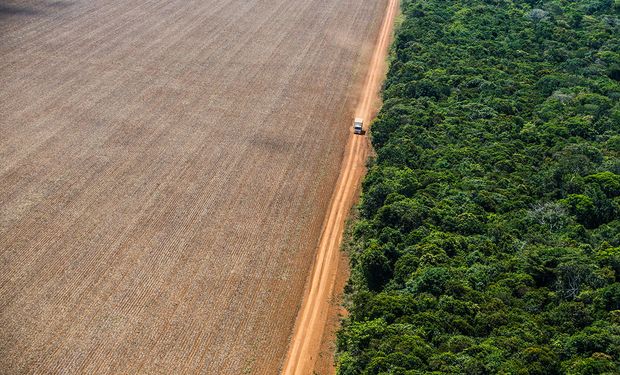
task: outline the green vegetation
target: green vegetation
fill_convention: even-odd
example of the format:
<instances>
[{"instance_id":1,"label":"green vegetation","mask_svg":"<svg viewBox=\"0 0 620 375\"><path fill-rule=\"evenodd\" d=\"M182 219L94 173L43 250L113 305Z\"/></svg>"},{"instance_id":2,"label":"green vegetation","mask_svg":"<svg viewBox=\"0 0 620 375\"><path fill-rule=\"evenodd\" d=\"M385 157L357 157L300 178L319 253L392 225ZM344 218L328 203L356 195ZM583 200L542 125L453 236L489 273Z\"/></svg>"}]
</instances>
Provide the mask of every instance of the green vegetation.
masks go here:
<instances>
[{"instance_id":1,"label":"green vegetation","mask_svg":"<svg viewBox=\"0 0 620 375\"><path fill-rule=\"evenodd\" d=\"M620 374L620 0L528 0L404 0L404 19L393 46L393 59L384 90L384 105L374 125L372 135L376 154L364 183L359 217L351 239L352 274L348 289L350 314L338 336L339 374L412 374L427 373L492 374Z\"/></svg>"}]
</instances>

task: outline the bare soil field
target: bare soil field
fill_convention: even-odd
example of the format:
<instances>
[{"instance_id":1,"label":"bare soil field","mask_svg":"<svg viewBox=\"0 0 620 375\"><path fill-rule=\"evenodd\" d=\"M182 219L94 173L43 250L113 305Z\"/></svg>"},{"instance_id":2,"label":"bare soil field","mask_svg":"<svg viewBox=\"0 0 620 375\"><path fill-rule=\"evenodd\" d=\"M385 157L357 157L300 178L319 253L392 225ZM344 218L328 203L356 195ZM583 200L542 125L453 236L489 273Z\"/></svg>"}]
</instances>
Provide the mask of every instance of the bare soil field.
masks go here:
<instances>
[{"instance_id":1,"label":"bare soil field","mask_svg":"<svg viewBox=\"0 0 620 375\"><path fill-rule=\"evenodd\" d=\"M130 1L118 0L0 1L0 374L42 373L140 373L275 374L282 366L306 281L341 164L356 103L388 0L280 0Z\"/></svg>"}]
</instances>

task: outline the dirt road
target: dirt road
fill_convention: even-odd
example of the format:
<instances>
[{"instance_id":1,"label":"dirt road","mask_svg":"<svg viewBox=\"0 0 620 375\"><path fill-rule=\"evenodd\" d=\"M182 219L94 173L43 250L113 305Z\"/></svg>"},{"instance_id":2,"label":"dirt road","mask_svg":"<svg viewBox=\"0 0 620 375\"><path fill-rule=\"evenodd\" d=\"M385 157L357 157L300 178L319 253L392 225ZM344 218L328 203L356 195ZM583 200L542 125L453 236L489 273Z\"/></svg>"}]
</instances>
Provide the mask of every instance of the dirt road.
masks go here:
<instances>
[{"instance_id":1,"label":"dirt road","mask_svg":"<svg viewBox=\"0 0 620 375\"><path fill-rule=\"evenodd\" d=\"M287 357L283 369L284 375L306 375L312 373L320 351L330 301L334 293L334 283L338 269L339 253L346 217L350 210L356 196L363 173L368 151L368 141L366 137L350 134L339 178L331 201L323 228L310 281L296 322ZM389 0L383 21L356 111L356 117L362 117L367 125L374 116L378 103L380 86L385 73L385 63L392 34L394 19L398 11L398 0Z\"/></svg>"},{"instance_id":2,"label":"dirt road","mask_svg":"<svg viewBox=\"0 0 620 375\"><path fill-rule=\"evenodd\" d=\"M0 2L0 370L4 374L42 373L129 374L143 373L274 374L281 368L329 203L337 178L355 107L360 62L369 60L386 2L371 0L71 0L9 0Z\"/></svg>"}]
</instances>

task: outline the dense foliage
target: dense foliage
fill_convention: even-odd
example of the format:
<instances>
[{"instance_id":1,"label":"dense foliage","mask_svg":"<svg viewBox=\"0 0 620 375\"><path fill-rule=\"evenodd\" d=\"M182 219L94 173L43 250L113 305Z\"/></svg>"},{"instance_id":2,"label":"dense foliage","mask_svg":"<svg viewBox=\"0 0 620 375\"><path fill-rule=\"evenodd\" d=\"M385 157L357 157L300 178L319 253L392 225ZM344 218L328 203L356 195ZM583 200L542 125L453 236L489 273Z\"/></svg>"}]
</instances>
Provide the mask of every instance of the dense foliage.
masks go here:
<instances>
[{"instance_id":1,"label":"dense foliage","mask_svg":"<svg viewBox=\"0 0 620 375\"><path fill-rule=\"evenodd\" d=\"M470 374L620 374L620 0L404 0L404 18L393 46L393 59L385 87L383 108L373 126L372 141L377 152L364 183L359 218L353 229L351 244L352 274L348 288L350 313L338 337L339 374L415 374L428 372Z\"/></svg>"}]
</instances>

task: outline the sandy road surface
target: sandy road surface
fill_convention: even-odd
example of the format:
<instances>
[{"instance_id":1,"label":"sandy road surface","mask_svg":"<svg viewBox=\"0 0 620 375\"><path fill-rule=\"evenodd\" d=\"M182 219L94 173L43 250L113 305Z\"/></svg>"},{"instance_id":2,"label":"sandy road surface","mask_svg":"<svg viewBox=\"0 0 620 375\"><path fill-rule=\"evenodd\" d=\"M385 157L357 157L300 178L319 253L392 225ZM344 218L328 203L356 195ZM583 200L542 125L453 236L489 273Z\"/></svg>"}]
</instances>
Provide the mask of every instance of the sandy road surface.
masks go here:
<instances>
[{"instance_id":1,"label":"sandy road surface","mask_svg":"<svg viewBox=\"0 0 620 375\"><path fill-rule=\"evenodd\" d=\"M114 0L0 0L0 369L3 374L44 373L144 373L275 374L282 364L330 197L335 185L357 98L353 95L363 80L361 62L368 61L385 6L385 0L146 0L136 1Z\"/></svg>"},{"instance_id":2,"label":"sandy road surface","mask_svg":"<svg viewBox=\"0 0 620 375\"><path fill-rule=\"evenodd\" d=\"M363 174L368 151L367 137L357 136L350 133L346 154L342 162L341 170L322 231L310 280L302 306L298 315L286 360L283 369L284 375L304 375L312 373L319 354L326 321L328 320L329 304L334 291L335 272L338 270L339 250L342 239L346 217L349 212L357 193L361 178ZM368 70L366 79L360 94L360 101L355 113L357 117L362 117L368 125L374 114L377 107L379 89L385 73L385 63L392 32L393 22L398 10L398 0L389 0Z\"/></svg>"}]
</instances>

